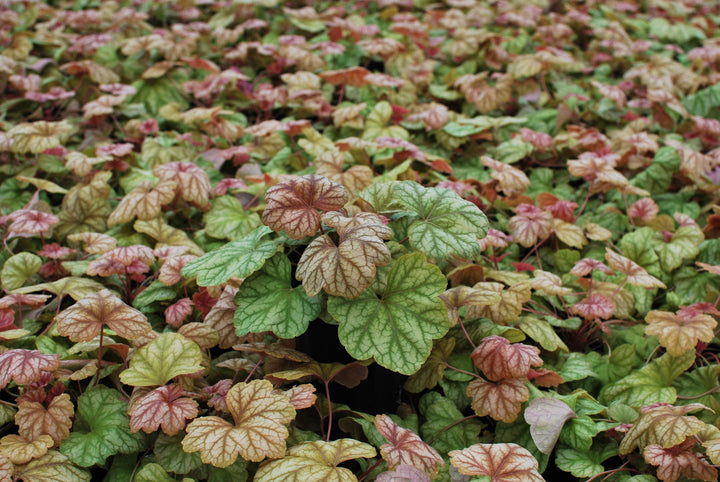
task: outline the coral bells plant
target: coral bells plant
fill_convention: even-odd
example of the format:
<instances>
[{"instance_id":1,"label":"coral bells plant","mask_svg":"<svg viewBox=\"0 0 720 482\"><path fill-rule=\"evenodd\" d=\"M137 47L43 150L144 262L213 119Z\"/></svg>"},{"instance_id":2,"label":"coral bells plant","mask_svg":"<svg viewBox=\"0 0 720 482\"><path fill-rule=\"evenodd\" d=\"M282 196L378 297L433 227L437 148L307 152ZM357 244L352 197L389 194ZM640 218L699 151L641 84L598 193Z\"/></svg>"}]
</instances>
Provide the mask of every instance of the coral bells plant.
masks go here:
<instances>
[{"instance_id":1,"label":"coral bells plant","mask_svg":"<svg viewBox=\"0 0 720 482\"><path fill-rule=\"evenodd\" d=\"M234 0L222 2L114 1L12 2L0 2L0 481L377 481L514 482L563 480L629 482L717 480L720 461L720 141L720 7L715 2L611 1L405 1L293 2Z\"/></svg>"}]
</instances>

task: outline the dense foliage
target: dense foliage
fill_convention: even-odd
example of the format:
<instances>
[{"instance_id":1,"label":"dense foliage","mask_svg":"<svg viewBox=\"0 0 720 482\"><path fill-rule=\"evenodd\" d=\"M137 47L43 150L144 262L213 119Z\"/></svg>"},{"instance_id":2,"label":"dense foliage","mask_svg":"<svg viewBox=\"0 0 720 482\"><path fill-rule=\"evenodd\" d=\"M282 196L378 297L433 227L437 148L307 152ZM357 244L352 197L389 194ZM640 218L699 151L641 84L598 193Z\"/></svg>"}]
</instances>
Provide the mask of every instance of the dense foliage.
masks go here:
<instances>
[{"instance_id":1,"label":"dense foliage","mask_svg":"<svg viewBox=\"0 0 720 482\"><path fill-rule=\"evenodd\" d=\"M338 2L85 0L40 2L11 0L0 3L0 283L0 425L0 481L333 480L493 481L602 480L621 482L717 480L720 457L720 368L718 330L720 283L720 4L693 0L559 1L395 0Z\"/></svg>"}]
</instances>

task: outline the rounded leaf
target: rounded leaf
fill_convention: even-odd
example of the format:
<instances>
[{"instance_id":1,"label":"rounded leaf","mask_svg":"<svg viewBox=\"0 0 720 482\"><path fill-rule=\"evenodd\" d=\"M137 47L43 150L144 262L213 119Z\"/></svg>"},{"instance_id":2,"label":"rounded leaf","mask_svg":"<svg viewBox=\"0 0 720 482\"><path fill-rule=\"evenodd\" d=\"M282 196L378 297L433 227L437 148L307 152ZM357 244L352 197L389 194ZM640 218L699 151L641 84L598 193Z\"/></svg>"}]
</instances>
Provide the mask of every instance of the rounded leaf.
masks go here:
<instances>
[{"instance_id":1,"label":"rounded leaf","mask_svg":"<svg viewBox=\"0 0 720 482\"><path fill-rule=\"evenodd\" d=\"M202 352L197 344L189 340L179 333L163 333L137 351L130 361L130 367L120 374L121 381L126 384L136 386L156 386L163 385L176 376L192 374L202 370Z\"/></svg>"},{"instance_id":2,"label":"rounded leaf","mask_svg":"<svg viewBox=\"0 0 720 482\"><path fill-rule=\"evenodd\" d=\"M443 336L449 328L449 319L447 309L439 297L446 288L447 282L437 266L427 263L421 252L402 256L391 267L385 288L378 294L367 288L360 297L354 300L332 297L328 300L328 311L340 322L339 331L340 341L354 358L361 360L373 357L381 366L409 375L414 373L420 368L431 352L433 339Z\"/></svg>"},{"instance_id":3,"label":"rounded leaf","mask_svg":"<svg viewBox=\"0 0 720 482\"><path fill-rule=\"evenodd\" d=\"M498 444L476 444L462 450L456 450L449 452L451 463L462 474L476 476L489 476L492 482L544 482L543 478L538 471L538 462L529 451L514 443L502 443Z\"/></svg>"}]
</instances>

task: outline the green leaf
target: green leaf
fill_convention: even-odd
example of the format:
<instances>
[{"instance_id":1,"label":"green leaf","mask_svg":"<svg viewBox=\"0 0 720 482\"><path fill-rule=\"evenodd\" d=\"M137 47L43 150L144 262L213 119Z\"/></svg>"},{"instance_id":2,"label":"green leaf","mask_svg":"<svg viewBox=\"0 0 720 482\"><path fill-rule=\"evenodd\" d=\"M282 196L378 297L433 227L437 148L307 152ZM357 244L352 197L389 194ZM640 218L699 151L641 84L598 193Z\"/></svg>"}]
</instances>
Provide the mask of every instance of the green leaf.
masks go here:
<instances>
[{"instance_id":1,"label":"green leaf","mask_svg":"<svg viewBox=\"0 0 720 482\"><path fill-rule=\"evenodd\" d=\"M684 107L693 115L708 118L716 118L720 104L720 84L716 84L712 86L701 90L691 95L686 96L681 102Z\"/></svg>"},{"instance_id":2,"label":"green leaf","mask_svg":"<svg viewBox=\"0 0 720 482\"><path fill-rule=\"evenodd\" d=\"M27 252L21 252L10 257L4 264L0 273L0 280L4 289L10 291L22 287L24 283L40 270L42 263L42 259L37 255Z\"/></svg>"},{"instance_id":3,"label":"green leaf","mask_svg":"<svg viewBox=\"0 0 720 482\"><path fill-rule=\"evenodd\" d=\"M13 293L22 294L31 293L44 290L52 293L59 297L63 297L68 295L76 301L95 293L105 288L102 284L88 278L72 277L65 277L50 283L42 283L13 290Z\"/></svg>"},{"instance_id":4,"label":"green leaf","mask_svg":"<svg viewBox=\"0 0 720 482\"><path fill-rule=\"evenodd\" d=\"M277 254L268 260L262 268L244 281L235 296L235 301L238 307L233 317L237 335L241 336L251 332L255 333L271 331L281 338L289 339L297 337L306 331L310 322L319 316L322 302L318 296L309 297L301 286L293 287L291 273L291 263L284 254Z\"/></svg>"},{"instance_id":5,"label":"green leaf","mask_svg":"<svg viewBox=\"0 0 720 482\"><path fill-rule=\"evenodd\" d=\"M130 454L117 454L113 456L111 466L108 472L102 482L125 482L132 479L132 475L136 469L138 454L136 453L132 453Z\"/></svg>"},{"instance_id":6,"label":"green leaf","mask_svg":"<svg viewBox=\"0 0 720 482\"><path fill-rule=\"evenodd\" d=\"M130 360L130 367L120 374L120 379L123 383L134 386L158 386L163 385L176 376L195 373L203 369L201 364L203 356L200 347L180 334L169 332L160 335L149 343L140 348Z\"/></svg>"},{"instance_id":7,"label":"green leaf","mask_svg":"<svg viewBox=\"0 0 720 482\"><path fill-rule=\"evenodd\" d=\"M153 447L156 460L166 471L182 474L185 474L201 466L202 464L199 452L188 453L183 450L181 443L185 435L184 431L171 437L163 433L159 434Z\"/></svg>"},{"instance_id":8,"label":"green leaf","mask_svg":"<svg viewBox=\"0 0 720 482\"><path fill-rule=\"evenodd\" d=\"M238 456L238 460L230 466L223 468L219 468L213 467L208 478L208 482L244 482L248 480L249 476L247 470L247 466L248 462Z\"/></svg>"},{"instance_id":9,"label":"green leaf","mask_svg":"<svg viewBox=\"0 0 720 482\"><path fill-rule=\"evenodd\" d=\"M453 255L462 258L471 258L479 254L478 240L487 234L488 220L476 205L460 198L458 194L448 189L436 188L426 188L413 181L403 181L394 186L396 197L405 208L418 216L409 229L409 237L411 245L432 259L442 261Z\"/></svg>"},{"instance_id":10,"label":"green leaf","mask_svg":"<svg viewBox=\"0 0 720 482\"><path fill-rule=\"evenodd\" d=\"M198 286L210 286L222 284L232 277L245 278L262 267L266 260L272 256L277 250L277 244L272 241L261 239L267 234L273 231L269 227L263 226L256 229L246 237L229 243L217 250L206 254L201 257L191 261L182 268L181 274L186 277L197 277Z\"/></svg>"},{"instance_id":11,"label":"green leaf","mask_svg":"<svg viewBox=\"0 0 720 482\"><path fill-rule=\"evenodd\" d=\"M241 202L234 196L229 195L225 195L214 199L212 202L212 208L202 217L205 224L205 230L209 236L221 239L227 239L234 240L248 235L255 229L262 225L260 217L255 213L246 211L243 207Z\"/></svg>"},{"instance_id":12,"label":"green leaf","mask_svg":"<svg viewBox=\"0 0 720 482\"><path fill-rule=\"evenodd\" d=\"M527 335L538 343L546 350L552 352L560 349L568 353L569 349L556 333L553 328L548 322L533 316L524 316L519 318L515 325Z\"/></svg>"},{"instance_id":13,"label":"green leaf","mask_svg":"<svg viewBox=\"0 0 720 482\"><path fill-rule=\"evenodd\" d=\"M702 30L696 27L680 22L671 24L667 19L660 17L655 17L650 20L649 25L649 35L656 37L661 40L678 44L683 44L695 40L704 40L706 37Z\"/></svg>"},{"instance_id":14,"label":"green leaf","mask_svg":"<svg viewBox=\"0 0 720 482\"><path fill-rule=\"evenodd\" d=\"M581 416L567 421L560 434L559 441L573 448L583 451L589 451L593 441L593 437L600 431L593 420L588 416Z\"/></svg>"},{"instance_id":15,"label":"green leaf","mask_svg":"<svg viewBox=\"0 0 720 482\"><path fill-rule=\"evenodd\" d=\"M656 236L655 231L648 227L642 227L623 236L620 242L620 246L624 256L630 259L646 269L648 273L659 279L662 275L663 271L660 264L660 260L656 253L663 243Z\"/></svg>"},{"instance_id":16,"label":"green leaf","mask_svg":"<svg viewBox=\"0 0 720 482\"><path fill-rule=\"evenodd\" d=\"M131 434L127 412L127 403L121 400L120 393L113 389L100 385L85 391L78 399L78 406L75 423L69 437L63 441L60 447L60 451L78 465L85 467L104 463L108 456L120 453L131 453L141 450L144 446L144 435L141 433Z\"/></svg>"},{"instance_id":17,"label":"green leaf","mask_svg":"<svg viewBox=\"0 0 720 482\"><path fill-rule=\"evenodd\" d=\"M161 465L154 463L148 463L138 470L133 480L136 482L175 482L175 479L170 476Z\"/></svg>"},{"instance_id":18,"label":"green leaf","mask_svg":"<svg viewBox=\"0 0 720 482\"><path fill-rule=\"evenodd\" d=\"M720 378L720 365L715 364L696 368L690 372L684 373L676 379L673 385L683 398L676 401L677 405L687 405L693 403L700 403L714 411L714 414L707 411L698 412L694 415L707 423L714 424L720 410L720 393L712 390L717 389L718 381Z\"/></svg>"},{"instance_id":19,"label":"green leaf","mask_svg":"<svg viewBox=\"0 0 720 482\"><path fill-rule=\"evenodd\" d=\"M491 153L491 157L500 162L511 164L516 162L530 155L534 150L533 145L522 140L522 138L518 136L502 143L495 148Z\"/></svg>"},{"instance_id":20,"label":"green leaf","mask_svg":"<svg viewBox=\"0 0 720 482\"><path fill-rule=\"evenodd\" d=\"M169 74L162 77L154 79L140 80L132 84L138 91L132 98L127 101L130 103L143 103L146 109L153 117L157 117L160 108L167 104L174 103L179 104L179 110L184 111L187 107L187 102L182 94L181 90L175 86L178 85L178 79L173 79ZM179 83L182 84L182 79Z\"/></svg>"},{"instance_id":21,"label":"green leaf","mask_svg":"<svg viewBox=\"0 0 720 482\"><path fill-rule=\"evenodd\" d=\"M609 384L619 380L629 374L634 366L637 359L636 351L633 345L629 344L624 344L615 347L609 357L602 356L597 352L592 352L586 355L590 365L597 375L598 378L605 384Z\"/></svg>"},{"instance_id":22,"label":"green leaf","mask_svg":"<svg viewBox=\"0 0 720 482\"><path fill-rule=\"evenodd\" d=\"M0 404L0 424L4 425L10 421L13 421L17 412L17 410L11 406L4 404Z\"/></svg>"},{"instance_id":23,"label":"green leaf","mask_svg":"<svg viewBox=\"0 0 720 482\"><path fill-rule=\"evenodd\" d=\"M597 373L593 370L592 364L584 354L576 352L572 352L567 355L560 370L556 370L561 376L565 382L580 380L590 377L598 377Z\"/></svg>"},{"instance_id":24,"label":"green leaf","mask_svg":"<svg viewBox=\"0 0 720 482\"><path fill-rule=\"evenodd\" d=\"M601 447L586 451L581 451L571 448L558 448L555 454L555 464L562 470L570 473L574 476L580 478L592 477L604 471L606 469L600 464L609 458L617 454L617 444L613 442L609 442Z\"/></svg>"},{"instance_id":25,"label":"green leaf","mask_svg":"<svg viewBox=\"0 0 720 482\"><path fill-rule=\"evenodd\" d=\"M664 146L657 151L650 165L631 180L631 185L647 190L653 195L657 195L666 193L672 181L673 174L680 169L681 159L675 148L668 146Z\"/></svg>"},{"instance_id":26,"label":"green leaf","mask_svg":"<svg viewBox=\"0 0 720 482\"><path fill-rule=\"evenodd\" d=\"M390 137L403 140L409 140L409 133L402 126L386 126L392 116L392 106L386 101L382 101L377 103L367 117L364 131L362 135L362 140L373 141L379 137Z\"/></svg>"},{"instance_id":27,"label":"green leaf","mask_svg":"<svg viewBox=\"0 0 720 482\"><path fill-rule=\"evenodd\" d=\"M150 305L157 301L164 301L176 299L177 294L173 288L167 286L159 280L155 280L146 288L133 299L133 306L142 312L147 312L154 311Z\"/></svg>"},{"instance_id":28,"label":"green leaf","mask_svg":"<svg viewBox=\"0 0 720 482\"><path fill-rule=\"evenodd\" d=\"M632 407L639 407L661 402L673 404L676 400L677 391L671 384L677 377L693 365L695 358L695 351L689 351L681 357L674 357L667 353L643 367L614 383L603 388L598 398L601 403L619 402L624 403Z\"/></svg>"},{"instance_id":29,"label":"green leaf","mask_svg":"<svg viewBox=\"0 0 720 482\"><path fill-rule=\"evenodd\" d=\"M489 129L496 129L510 125L526 123L527 119L522 117L499 117L482 115L472 118L449 122L443 126L443 131L455 137L464 137L476 134Z\"/></svg>"},{"instance_id":30,"label":"green leaf","mask_svg":"<svg viewBox=\"0 0 720 482\"><path fill-rule=\"evenodd\" d=\"M463 414L456 408L453 402L436 392L429 392L421 398L419 406L420 412L427 421L420 428L420 434L424 440L433 440L432 446L442 455L446 455L448 451L462 449L479 442L478 435L482 426L475 420L469 420L455 425L447 429L450 425L464 418Z\"/></svg>"},{"instance_id":31,"label":"green leaf","mask_svg":"<svg viewBox=\"0 0 720 482\"><path fill-rule=\"evenodd\" d=\"M351 300L340 297L329 297L328 310L333 317L340 322L338 335L350 355L359 360L374 357L379 364L391 370L410 375L417 371L430 354L433 339L443 336L449 328L449 319L447 309L439 297L445 290L447 282L438 267L428 263L421 253L413 253L401 257L393 264L382 292L376 294L371 288L366 289L359 298Z\"/></svg>"},{"instance_id":32,"label":"green leaf","mask_svg":"<svg viewBox=\"0 0 720 482\"><path fill-rule=\"evenodd\" d=\"M684 261L694 259L699 253L699 247L704 240L704 234L698 227L692 226L685 226L679 228L672 236L671 240L667 243L660 245L657 249L661 265L664 271L670 272L681 266Z\"/></svg>"}]
</instances>

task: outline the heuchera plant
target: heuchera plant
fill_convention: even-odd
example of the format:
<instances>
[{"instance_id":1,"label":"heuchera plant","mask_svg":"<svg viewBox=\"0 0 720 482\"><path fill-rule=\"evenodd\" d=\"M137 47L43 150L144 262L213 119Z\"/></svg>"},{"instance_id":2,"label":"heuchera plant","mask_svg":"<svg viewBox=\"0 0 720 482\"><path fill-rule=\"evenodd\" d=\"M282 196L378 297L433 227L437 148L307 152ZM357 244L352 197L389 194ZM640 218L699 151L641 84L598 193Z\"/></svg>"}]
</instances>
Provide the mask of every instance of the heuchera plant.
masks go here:
<instances>
[{"instance_id":1,"label":"heuchera plant","mask_svg":"<svg viewBox=\"0 0 720 482\"><path fill-rule=\"evenodd\" d=\"M0 481L392 481L500 482L558 480L631 482L717 480L720 461L720 310L720 6L715 2L646 0L596 1L355 0L342 2L88 0L43 2L15 0L0 3L0 390Z\"/></svg>"}]
</instances>

